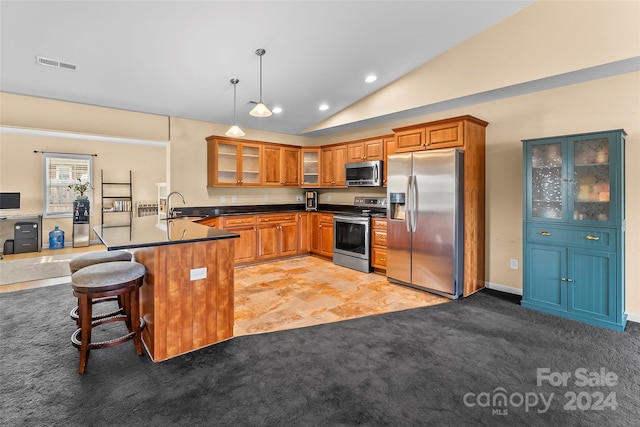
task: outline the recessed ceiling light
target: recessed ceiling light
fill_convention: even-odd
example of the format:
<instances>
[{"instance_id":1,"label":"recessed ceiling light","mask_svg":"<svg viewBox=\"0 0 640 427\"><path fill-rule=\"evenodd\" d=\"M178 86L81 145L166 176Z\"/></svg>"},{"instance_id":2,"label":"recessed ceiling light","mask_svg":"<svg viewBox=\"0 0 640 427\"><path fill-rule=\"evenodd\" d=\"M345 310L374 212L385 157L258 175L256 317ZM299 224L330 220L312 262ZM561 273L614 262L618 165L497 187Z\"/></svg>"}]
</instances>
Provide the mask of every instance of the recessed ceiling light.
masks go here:
<instances>
[{"instance_id":1,"label":"recessed ceiling light","mask_svg":"<svg viewBox=\"0 0 640 427\"><path fill-rule=\"evenodd\" d=\"M272 110L272 112L278 114L276 113L280 113L282 112L282 108L278 107L274 107Z\"/></svg>"},{"instance_id":2,"label":"recessed ceiling light","mask_svg":"<svg viewBox=\"0 0 640 427\"><path fill-rule=\"evenodd\" d=\"M325 111L329 109L329 106L325 103L324 103L320 105L319 108L320 111Z\"/></svg>"},{"instance_id":3,"label":"recessed ceiling light","mask_svg":"<svg viewBox=\"0 0 640 427\"><path fill-rule=\"evenodd\" d=\"M377 80L377 76L370 74L372 75L368 75L365 79L366 84L367 83L371 83Z\"/></svg>"}]
</instances>

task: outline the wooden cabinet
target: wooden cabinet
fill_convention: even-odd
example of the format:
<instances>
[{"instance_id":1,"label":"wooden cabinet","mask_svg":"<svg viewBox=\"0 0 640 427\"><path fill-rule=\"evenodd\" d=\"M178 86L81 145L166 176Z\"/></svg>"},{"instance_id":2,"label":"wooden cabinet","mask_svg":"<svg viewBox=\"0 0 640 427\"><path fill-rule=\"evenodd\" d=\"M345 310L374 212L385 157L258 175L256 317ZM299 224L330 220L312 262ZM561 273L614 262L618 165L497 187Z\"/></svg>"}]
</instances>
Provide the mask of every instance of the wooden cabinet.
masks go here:
<instances>
[{"instance_id":1,"label":"wooden cabinet","mask_svg":"<svg viewBox=\"0 0 640 427\"><path fill-rule=\"evenodd\" d=\"M347 162L347 144L339 144L337 145L323 146L321 153L321 182L323 187L342 187L346 186L345 171L345 165Z\"/></svg>"},{"instance_id":2,"label":"wooden cabinet","mask_svg":"<svg viewBox=\"0 0 640 427\"><path fill-rule=\"evenodd\" d=\"M262 168L262 184L266 186L300 186L300 148L276 145L269 145L265 144L262 149L263 153Z\"/></svg>"},{"instance_id":3,"label":"wooden cabinet","mask_svg":"<svg viewBox=\"0 0 640 427\"><path fill-rule=\"evenodd\" d=\"M222 217L222 229L240 234L240 239L234 239L235 254L234 259L235 264L243 264L255 262L257 257L256 249L257 247L257 232L256 217L252 215L236 216Z\"/></svg>"},{"instance_id":4,"label":"wooden cabinet","mask_svg":"<svg viewBox=\"0 0 640 427\"><path fill-rule=\"evenodd\" d=\"M257 259L262 260L279 257L294 255L298 253L298 227L297 218L295 213L284 214L262 215L257 217L257 233L258 237L257 248L258 248Z\"/></svg>"},{"instance_id":5,"label":"wooden cabinet","mask_svg":"<svg viewBox=\"0 0 640 427\"><path fill-rule=\"evenodd\" d=\"M232 139L220 137L207 137L208 149L208 173L207 186L257 186L261 184L261 167L262 145L258 143L241 142Z\"/></svg>"},{"instance_id":6,"label":"wooden cabinet","mask_svg":"<svg viewBox=\"0 0 640 427\"><path fill-rule=\"evenodd\" d=\"M302 213L297 213L298 233L298 253L301 254L310 253L310 236L309 217L309 213L304 212Z\"/></svg>"},{"instance_id":7,"label":"wooden cabinet","mask_svg":"<svg viewBox=\"0 0 640 427\"><path fill-rule=\"evenodd\" d=\"M388 156L396 153L396 140L394 136L383 137L384 145L385 161L383 165L383 186L387 186L387 176Z\"/></svg>"},{"instance_id":8,"label":"wooden cabinet","mask_svg":"<svg viewBox=\"0 0 640 427\"><path fill-rule=\"evenodd\" d=\"M317 254L327 257L333 257L333 215L325 213L312 213L310 217L310 233L311 253Z\"/></svg>"},{"instance_id":9,"label":"wooden cabinet","mask_svg":"<svg viewBox=\"0 0 640 427\"><path fill-rule=\"evenodd\" d=\"M421 124L399 129L394 129L396 141L396 149L398 153L425 150L444 148L461 147L465 146L465 120L471 116L464 116L432 122L425 124Z\"/></svg>"},{"instance_id":10,"label":"wooden cabinet","mask_svg":"<svg viewBox=\"0 0 640 427\"><path fill-rule=\"evenodd\" d=\"M485 167L486 127L488 123L472 116L467 115L394 129L396 152L398 153L456 146L464 152L464 222L463 229L464 277L463 296L467 296L483 288L485 284Z\"/></svg>"},{"instance_id":11,"label":"wooden cabinet","mask_svg":"<svg viewBox=\"0 0 640 427\"><path fill-rule=\"evenodd\" d=\"M380 270L386 270L387 262L387 222L385 218L372 218L372 237L371 242L372 248L372 268Z\"/></svg>"},{"instance_id":12,"label":"wooden cabinet","mask_svg":"<svg viewBox=\"0 0 640 427\"><path fill-rule=\"evenodd\" d=\"M347 163L355 162L379 160L384 160L384 145L383 138L375 138L359 141L349 142L347 145Z\"/></svg>"},{"instance_id":13,"label":"wooden cabinet","mask_svg":"<svg viewBox=\"0 0 640 427\"><path fill-rule=\"evenodd\" d=\"M618 130L605 132L545 138L524 141L524 188L525 200L524 219L523 306L599 326L620 330L625 328L627 317L624 307L624 193L624 155L625 131Z\"/></svg>"},{"instance_id":14,"label":"wooden cabinet","mask_svg":"<svg viewBox=\"0 0 640 427\"><path fill-rule=\"evenodd\" d=\"M320 147L313 147L311 148L301 148L300 161L301 168L300 166L301 185L304 187L318 187L320 184Z\"/></svg>"},{"instance_id":15,"label":"wooden cabinet","mask_svg":"<svg viewBox=\"0 0 640 427\"><path fill-rule=\"evenodd\" d=\"M417 126L419 127L398 130L394 129L396 144L396 152L398 153L424 150L426 145L426 141L424 127Z\"/></svg>"}]
</instances>

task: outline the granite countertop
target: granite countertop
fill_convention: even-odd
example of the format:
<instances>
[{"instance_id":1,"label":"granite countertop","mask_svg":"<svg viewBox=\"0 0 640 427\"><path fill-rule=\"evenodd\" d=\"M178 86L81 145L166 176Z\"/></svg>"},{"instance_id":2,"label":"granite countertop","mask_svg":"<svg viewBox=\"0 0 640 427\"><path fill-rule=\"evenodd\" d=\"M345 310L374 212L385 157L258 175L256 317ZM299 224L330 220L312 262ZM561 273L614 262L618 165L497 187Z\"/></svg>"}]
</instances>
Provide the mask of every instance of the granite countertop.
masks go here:
<instances>
[{"instance_id":1,"label":"granite countertop","mask_svg":"<svg viewBox=\"0 0 640 427\"><path fill-rule=\"evenodd\" d=\"M239 234L210 227L196 223L191 220L178 218L166 220L158 220L157 216L146 216L148 217L133 218L131 226L120 226L116 227L105 225L101 225L93 227L95 233L108 250L115 250L186 243L233 238L238 238Z\"/></svg>"},{"instance_id":2,"label":"granite countertop","mask_svg":"<svg viewBox=\"0 0 640 427\"><path fill-rule=\"evenodd\" d=\"M208 217L228 216L237 215L254 215L287 212L305 212L305 204L275 204L273 205L259 205L237 206L209 207L184 207L175 209L180 215L192 217L199 217L203 218ZM337 214L358 214L364 209L369 208L362 208L349 205L319 204L317 212ZM373 209L372 211L382 213L386 216L385 209Z\"/></svg>"}]
</instances>

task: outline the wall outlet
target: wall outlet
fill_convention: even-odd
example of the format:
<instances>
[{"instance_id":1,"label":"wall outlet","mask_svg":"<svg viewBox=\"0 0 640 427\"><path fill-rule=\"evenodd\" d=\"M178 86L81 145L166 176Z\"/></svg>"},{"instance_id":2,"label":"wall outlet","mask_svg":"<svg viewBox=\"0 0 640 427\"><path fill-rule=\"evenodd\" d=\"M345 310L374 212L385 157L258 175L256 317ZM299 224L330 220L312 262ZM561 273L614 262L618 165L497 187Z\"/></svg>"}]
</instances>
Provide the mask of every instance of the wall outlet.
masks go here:
<instances>
[{"instance_id":1,"label":"wall outlet","mask_svg":"<svg viewBox=\"0 0 640 427\"><path fill-rule=\"evenodd\" d=\"M207 268L206 267L202 268L190 269L190 280L192 281L204 279L207 277Z\"/></svg>"},{"instance_id":2,"label":"wall outlet","mask_svg":"<svg viewBox=\"0 0 640 427\"><path fill-rule=\"evenodd\" d=\"M269 201L269 196L267 195L264 196L264 201L267 202Z\"/></svg>"},{"instance_id":3,"label":"wall outlet","mask_svg":"<svg viewBox=\"0 0 640 427\"><path fill-rule=\"evenodd\" d=\"M234 203L238 202L237 201L237 196L232 196L231 198L231 202Z\"/></svg>"},{"instance_id":4,"label":"wall outlet","mask_svg":"<svg viewBox=\"0 0 640 427\"><path fill-rule=\"evenodd\" d=\"M327 201L330 202L331 202L332 196L328 195L330 196L327 196Z\"/></svg>"},{"instance_id":5,"label":"wall outlet","mask_svg":"<svg viewBox=\"0 0 640 427\"><path fill-rule=\"evenodd\" d=\"M296 195L296 200L297 202L301 202L303 201L303 197L302 195L298 195L297 197Z\"/></svg>"},{"instance_id":6,"label":"wall outlet","mask_svg":"<svg viewBox=\"0 0 640 427\"><path fill-rule=\"evenodd\" d=\"M220 196L220 203L225 203L226 201L226 197L224 196Z\"/></svg>"},{"instance_id":7,"label":"wall outlet","mask_svg":"<svg viewBox=\"0 0 640 427\"><path fill-rule=\"evenodd\" d=\"M510 259L509 261L510 269L514 270L518 270L519 268L519 266L518 259Z\"/></svg>"}]
</instances>

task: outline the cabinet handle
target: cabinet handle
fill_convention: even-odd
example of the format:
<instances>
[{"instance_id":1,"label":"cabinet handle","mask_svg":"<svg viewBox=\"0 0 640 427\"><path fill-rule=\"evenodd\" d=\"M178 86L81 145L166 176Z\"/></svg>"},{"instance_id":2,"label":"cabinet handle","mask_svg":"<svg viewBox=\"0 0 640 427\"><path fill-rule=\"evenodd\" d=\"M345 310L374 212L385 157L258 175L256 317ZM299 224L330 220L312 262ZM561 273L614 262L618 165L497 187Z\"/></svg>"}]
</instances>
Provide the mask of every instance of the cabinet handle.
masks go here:
<instances>
[{"instance_id":1,"label":"cabinet handle","mask_svg":"<svg viewBox=\"0 0 640 427\"><path fill-rule=\"evenodd\" d=\"M573 280L569 278L565 280L569 281L567 282L573 282Z\"/></svg>"},{"instance_id":2,"label":"cabinet handle","mask_svg":"<svg viewBox=\"0 0 640 427\"><path fill-rule=\"evenodd\" d=\"M386 261L386 258L379 258L380 261Z\"/></svg>"},{"instance_id":3,"label":"cabinet handle","mask_svg":"<svg viewBox=\"0 0 640 427\"><path fill-rule=\"evenodd\" d=\"M567 279L565 278L561 278L561 281L567 281Z\"/></svg>"},{"instance_id":4,"label":"cabinet handle","mask_svg":"<svg viewBox=\"0 0 640 427\"><path fill-rule=\"evenodd\" d=\"M291 220L291 218L289 217L285 217L285 220Z\"/></svg>"},{"instance_id":5,"label":"cabinet handle","mask_svg":"<svg viewBox=\"0 0 640 427\"><path fill-rule=\"evenodd\" d=\"M584 237L587 237L585 238L589 240L593 240L595 241L599 240L599 237L597 236L592 235L588 235Z\"/></svg>"},{"instance_id":6,"label":"cabinet handle","mask_svg":"<svg viewBox=\"0 0 640 427\"><path fill-rule=\"evenodd\" d=\"M271 221L269 220L271 219L265 219L262 221L267 222Z\"/></svg>"},{"instance_id":7,"label":"cabinet handle","mask_svg":"<svg viewBox=\"0 0 640 427\"><path fill-rule=\"evenodd\" d=\"M539 234L543 236L547 236L551 235L551 233L547 231L541 231Z\"/></svg>"}]
</instances>

